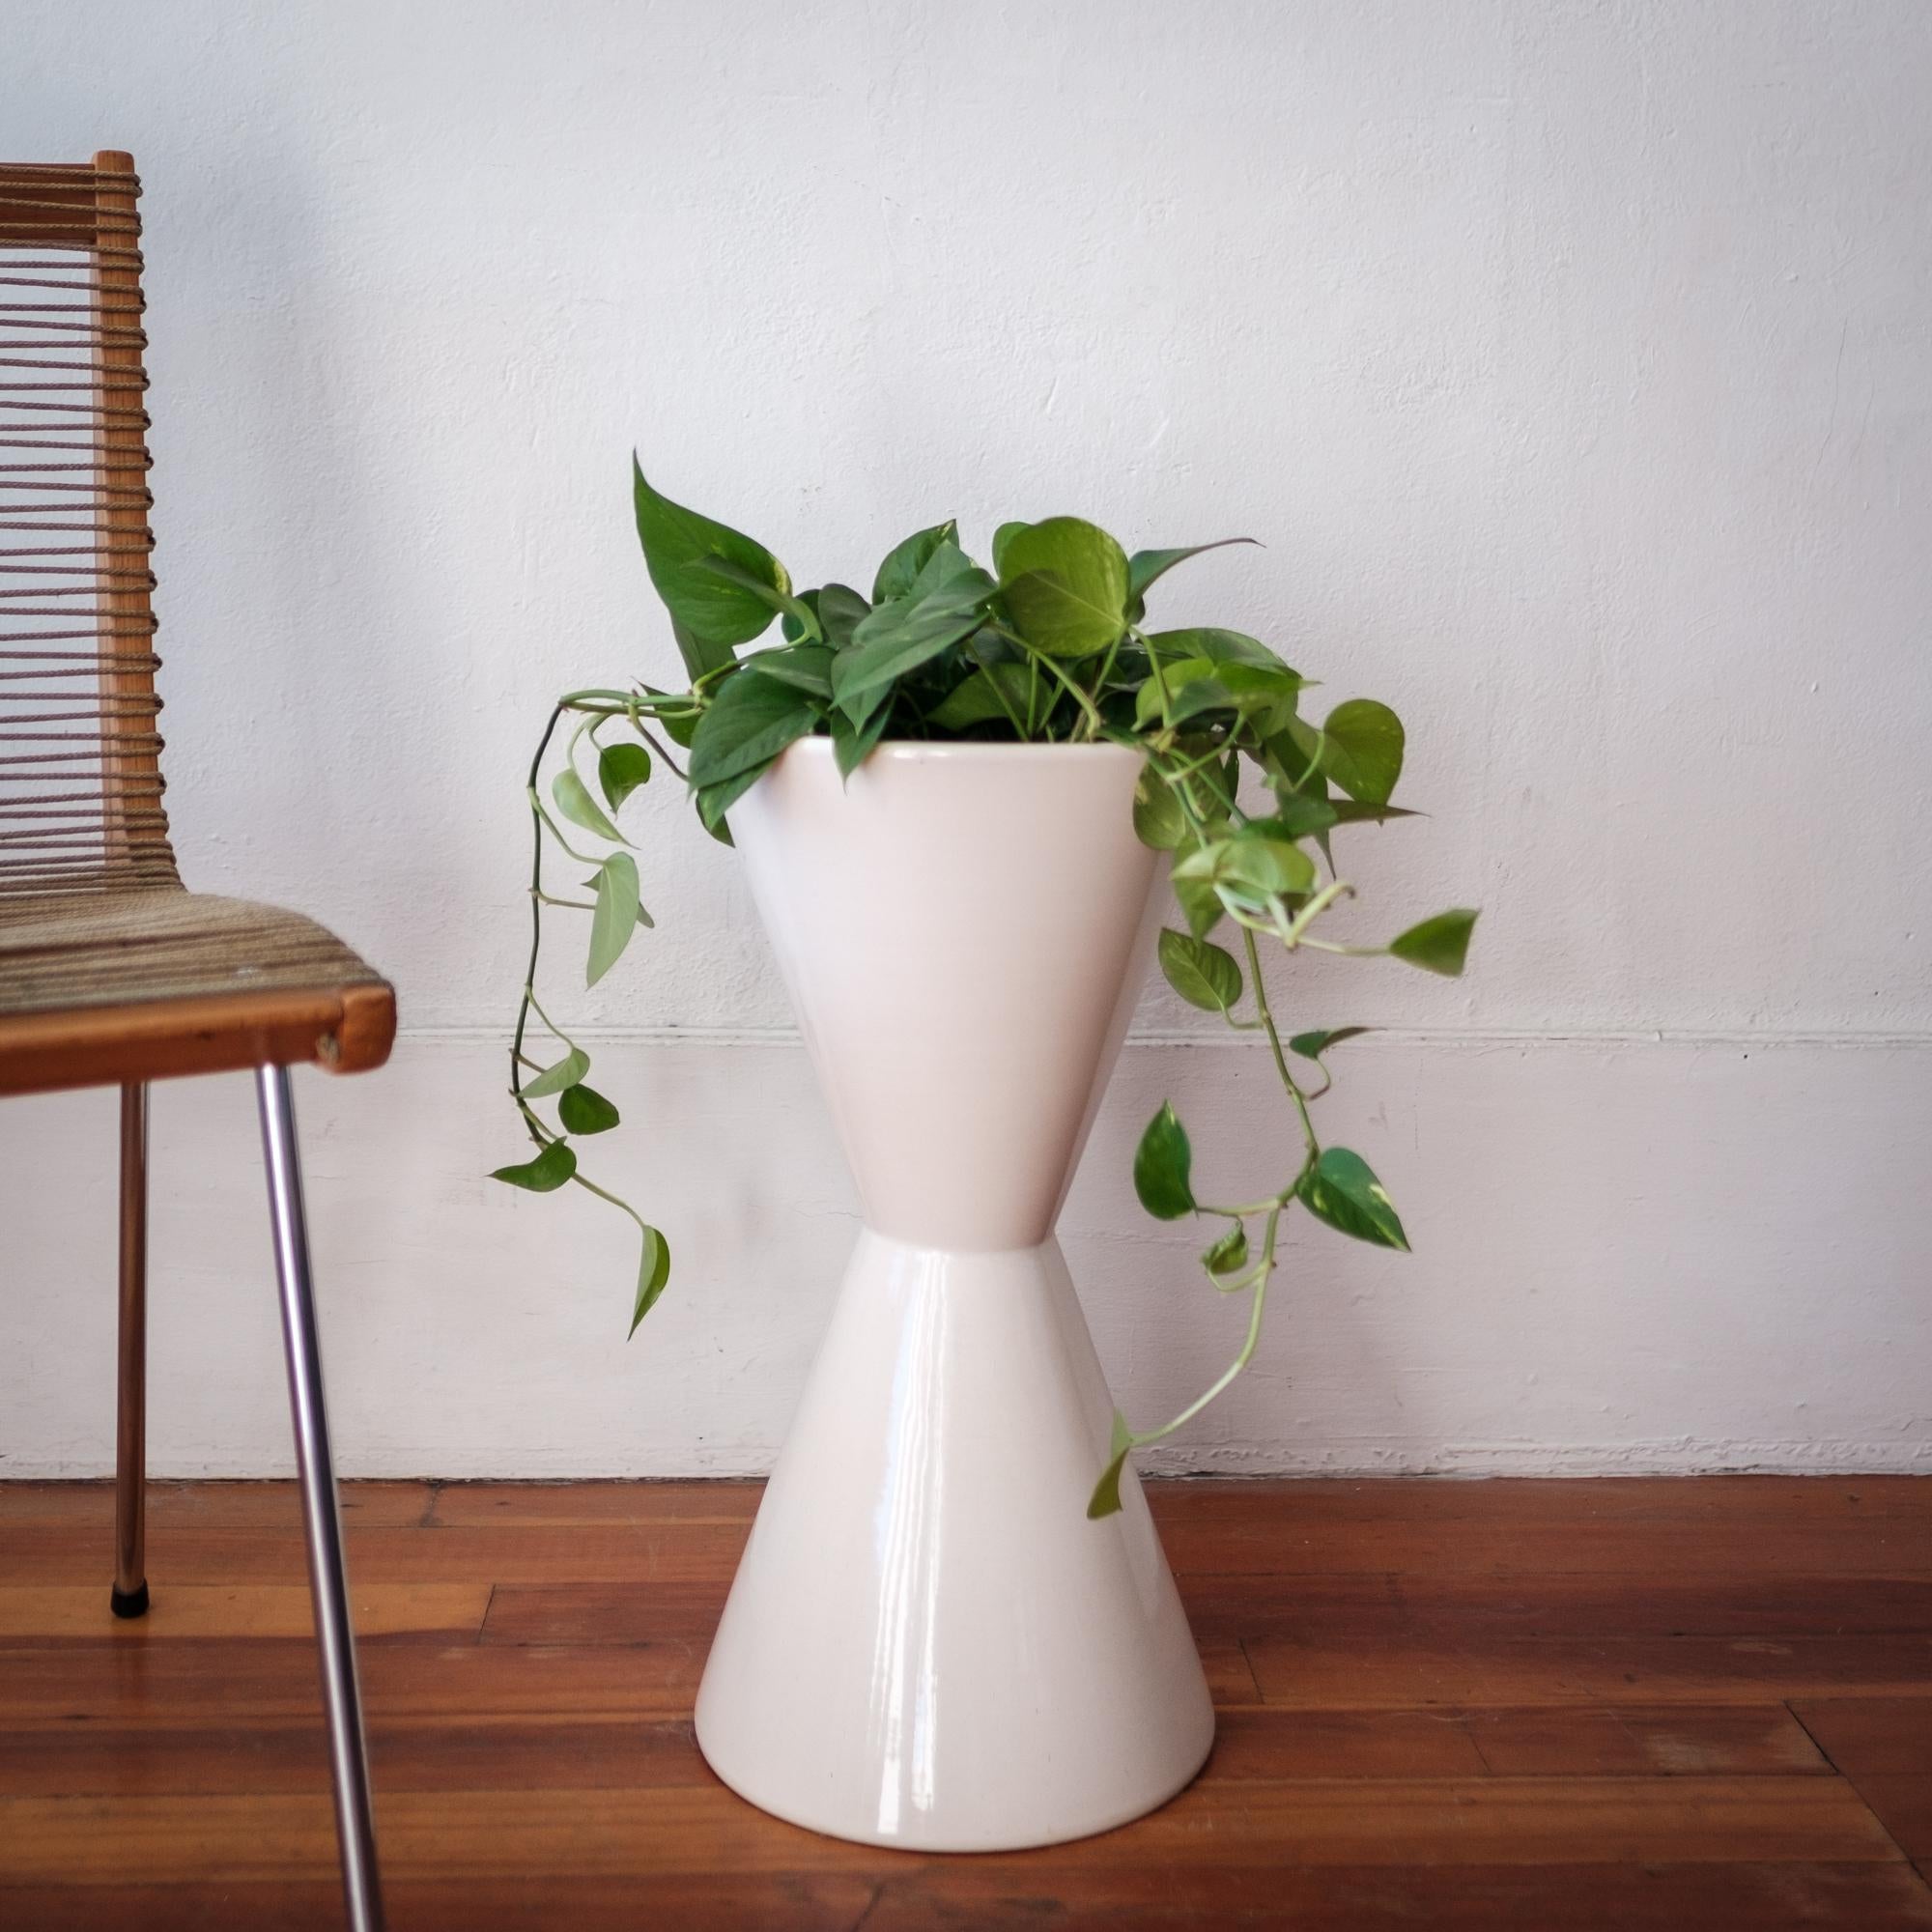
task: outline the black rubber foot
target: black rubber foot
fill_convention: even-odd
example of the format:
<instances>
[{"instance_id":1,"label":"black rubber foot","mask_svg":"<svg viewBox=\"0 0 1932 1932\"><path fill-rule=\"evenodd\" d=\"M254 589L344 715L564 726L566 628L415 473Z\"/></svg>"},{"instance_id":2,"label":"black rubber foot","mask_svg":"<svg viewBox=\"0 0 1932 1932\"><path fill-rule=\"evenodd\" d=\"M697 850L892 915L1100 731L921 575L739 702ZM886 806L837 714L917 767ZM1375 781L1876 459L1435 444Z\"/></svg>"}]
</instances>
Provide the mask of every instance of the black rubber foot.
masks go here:
<instances>
[{"instance_id":1,"label":"black rubber foot","mask_svg":"<svg viewBox=\"0 0 1932 1932\"><path fill-rule=\"evenodd\" d=\"M124 1593L118 1587L111 1590L110 1606L114 1616L121 1619L136 1619L146 1614L150 1606L150 1595L148 1586L144 1580L135 1592Z\"/></svg>"}]
</instances>

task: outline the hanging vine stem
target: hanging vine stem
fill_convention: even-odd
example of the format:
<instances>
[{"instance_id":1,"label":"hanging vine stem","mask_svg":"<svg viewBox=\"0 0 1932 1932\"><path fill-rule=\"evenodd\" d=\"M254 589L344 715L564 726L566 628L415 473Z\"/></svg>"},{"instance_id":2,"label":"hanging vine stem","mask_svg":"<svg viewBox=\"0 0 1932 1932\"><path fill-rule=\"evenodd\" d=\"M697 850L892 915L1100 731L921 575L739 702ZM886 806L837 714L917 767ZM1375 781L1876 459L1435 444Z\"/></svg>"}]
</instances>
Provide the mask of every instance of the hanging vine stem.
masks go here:
<instances>
[{"instance_id":1,"label":"hanging vine stem","mask_svg":"<svg viewBox=\"0 0 1932 1932\"><path fill-rule=\"evenodd\" d=\"M1311 895L1286 919L1282 895L1271 895L1268 916L1249 921L1224 899L1224 910L1237 920L1257 1017L1252 1023L1236 1018L1235 998L1221 1001L1222 1018L1237 1030L1252 1027L1264 1032L1277 1076L1294 1108L1305 1148L1294 1177L1276 1196L1232 1208L1194 1203L1197 1211L1227 1218L1233 1225L1201 1258L1211 1284L1222 1293L1250 1293L1249 1324L1236 1356L1210 1386L1164 1423L1149 1431L1132 1431L1118 1410L1109 1463L1089 1503L1090 1518L1118 1510L1120 1475L1129 1453L1172 1435L1220 1396L1250 1364L1259 1345L1269 1285L1278 1264L1277 1250L1282 1217L1301 1196L1322 1154L1306 1094L1291 1070L1273 1011L1255 933L1258 928L1276 934L1288 951L1309 942L1306 934L1317 919L1354 890L1343 880ZM1220 748L1178 765L1150 751L1148 771L1168 788L1197 840L1208 840L1215 832L1191 793L1193 781L1218 763ZM1259 1257L1247 1267L1246 1221L1258 1212L1265 1215ZM1237 801L1210 780L1209 783L1232 822L1250 823ZM1236 1271L1231 1281L1217 1279L1222 1264ZM1172 1128L1185 1151L1185 1140L1176 1120ZM1150 1134L1165 1124L1159 1115Z\"/></svg>"},{"instance_id":2,"label":"hanging vine stem","mask_svg":"<svg viewBox=\"0 0 1932 1932\"><path fill-rule=\"evenodd\" d=\"M523 1053L527 1019L534 1001L533 990L542 944L542 872L544 823L540 807L535 803L542 762L557 725L567 707L561 700L554 706L532 757L525 790L530 803L532 825L532 850L529 888L531 898L531 940L511 1043L510 1092L540 1149L545 1143L543 1132L524 1101L521 1091L520 1066L529 1064Z\"/></svg>"},{"instance_id":3,"label":"hanging vine stem","mask_svg":"<svg viewBox=\"0 0 1932 1932\"><path fill-rule=\"evenodd\" d=\"M572 786L560 775L554 792L559 807L595 836L614 835L614 826L590 800L576 770L575 752L586 736L598 747L597 731L612 718L623 718L673 771L680 771L641 722L643 714L688 719L699 709L690 698L646 697L635 692L585 691L567 694L554 704L527 769L526 794L531 816L531 863L527 892L531 916L530 945L510 1048L510 1094L527 1134L538 1151L532 1161L497 1170L493 1177L535 1192L549 1192L568 1181L616 1208L639 1229L641 1249L632 1331L661 1293L669 1273L669 1248L663 1236L628 1203L582 1173L569 1137L603 1131L619 1122L616 1108L583 1083L590 1057L549 1016L535 992L543 941L543 909L547 905L600 913L610 893L618 901L628 896L627 918L645 919L637 901L635 865L624 852L597 861L575 848L544 805L538 788L545 758L564 716L580 713L563 759ZM562 898L544 890L543 867L547 836L574 862L594 867L599 898L590 902ZM532 1013L566 1050L564 1060L542 1067L525 1049ZM556 1099L563 1132L551 1128L531 1102L544 1096ZM648 778L650 760L644 755L635 781Z\"/></svg>"},{"instance_id":4,"label":"hanging vine stem","mask_svg":"<svg viewBox=\"0 0 1932 1932\"><path fill-rule=\"evenodd\" d=\"M678 719L696 715L697 709L688 698L605 690L574 691L555 700L537 744L527 771L525 788L532 818L531 862L528 889L531 904L531 940L511 1045L511 1094L539 1146L554 1138L526 1105L518 1069L533 1064L523 1051L528 1015L533 1009L552 1033L568 1046L573 1044L537 1004L534 991L543 940L542 908L545 904L595 912L594 904L556 898L543 891L544 838L547 831L565 854L582 865L602 864L573 849L543 805L539 788L543 763L559 723L568 712L585 714L571 739L571 753L585 731L613 717L624 718L681 779L684 773L639 722L643 715L665 715L660 708L668 703ZM574 1173L569 1178L607 1199L612 1199Z\"/></svg>"}]
</instances>

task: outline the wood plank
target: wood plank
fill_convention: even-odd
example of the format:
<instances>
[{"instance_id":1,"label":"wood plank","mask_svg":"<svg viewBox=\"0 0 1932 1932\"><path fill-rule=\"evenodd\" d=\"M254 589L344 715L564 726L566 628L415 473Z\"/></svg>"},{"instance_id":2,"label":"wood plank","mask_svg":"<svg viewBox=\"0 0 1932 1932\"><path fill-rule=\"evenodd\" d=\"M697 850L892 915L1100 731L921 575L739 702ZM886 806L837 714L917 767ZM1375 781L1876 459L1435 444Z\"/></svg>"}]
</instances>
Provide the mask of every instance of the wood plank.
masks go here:
<instances>
[{"instance_id":1,"label":"wood plank","mask_svg":"<svg viewBox=\"0 0 1932 1932\"><path fill-rule=\"evenodd\" d=\"M563 1581L714 1584L722 1597L733 1577L749 1531L749 1522L697 1519L640 1525L622 1523L538 1523L432 1529L426 1532L371 1530L350 1540L351 1575L384 1580L403 1580L433 1566L433 1574L453 1580L537 1585ZM163 1554L156 1550L151 1561L158 1572Z\"/></svg>"},{"instance_id":2,"label":"wood plank","mask_svg":"<svg viewBox=\"0 0 1932 1932\"><path fill-rule=\"evenodd\" d=\"M682 1932L855 1932L881 1889L870 1877L839 1873L781 1873L751 1878L716 1871L707 1875L656 1880L646 1901L631 1880L497 1877L485 1882L387 1880L385 1900L390 1923L402 1932L648 1932L659 1926ZM72 1932L211 1932L211 1928L234 1928L234 1932L341 1932L343 1908L340 1884L332 1879L209 1885L0 1888L0 1924ZM1873 1932L1918 1932L1918 1921L1873 1921Z\"/></svg>"},{"instance_id":3,"label":"wood plank","mask_svg":"<svg viewBox=\"0 0 1932 1932\"><path fill-rule=\"evenodd\" d=\"M494 1527L505 1524L614 1523L640 1525L695 1520L751 1523L765 1487L760 1479L709 1479L700 1481L668 1480L573 1482L451 1482L439 1485L429 1521L438 1528Z\"/></svg>"},{"instance_id":4,"label":"wood plank","mask_svg":"<svg viewBox=\"0 0 1932 1932\"><path fill-rule=\"evenodd\" d=\"M1932 1859L1932 1695L1892 1698L1833 1698L1796 1705L1797 1717L1833 1765L1842 1772L1909 1859Z\"/></svg>"},{"instance_id":5,"label":"wood plank","mask_svg":"<svg viewBox=\"0 0 1932 1932\"><path fill-rule=\"evenodd\" d=\"M1932 1696L1805 1701L1795 1706L1795 1714L1837 1770L1856 1776L1868 1773L1932 1773Z\"/></svg>"},{"instance_id":6,"label":"wood plank","mask_svg":"<svg viewBox=\"0 0 1932 1932\"><path fill-rule=\"evenodd\" d=\"M1932 1696L1818 1700L1795 1705L1795 1714L1834 1767L1844 1775L1910 1859L1932 1859Z\"/></svg>"},{"instance_id":7,"label":"wood plank","mask_svg":"<svg viewBox=\"0 0 1932 1932\"><path fill-rule=\"evenodd\" d=\"M1333 1867L1235 1864L1167 1873L1125 1861L1111 1874L1028 1861L1015 1870L1004 1860L971 1860L884 1875L879 1900L863 1922L865 1932L1217 1932L1236 1925L1256 1932L1680 1932L1705 1924L1730 1932L1794 1932L1794 1928L1844 1927L1844 1932L1920 1932L1932 1923L1932 1895L1902 1864L1440 1865ZM578 1932L602 1932L603 1920L573 1920Z\"/></svg>"},{"instance_id":8,"label":"wood plank","mask_svg":"<svg viewBox=\"0 0 1932 1932\"><path fill-rule=\"evenodd\" d=\"M1831 1777L1495 1779L1250 1784L1220 1792L1199 1785L1135 1828L1145 1854L1185 1861L1264 1855L1271 1847L1286 1861L1309 1863L1407 1861L1509 1863L1726 1861L1885 1860L1897 1852L1852 1792Z\"/></svg>"},{"instance_id":9,"label":"wood plank","mask_svg":"<svg viewBox=\"0 0 1932 1932\"><path fill-rule=\"evenodd\" d=\"M147 1487L150 1534L186 1528L293 1526L298 1535L301 1520L299 1495L290 1480L191 1482L155 1479ZM16 1524L46 1523L65 1526L79 1537L93 1530L109 1539L110 1563L114 1496L112 1479L76 1481L0 1481L0 1553L6 1550L5 1537ZM351 1481L338 1486L346 1524L419 1525L433 1505L438 1485L425 1481Z\"/></svg>"},{"instance_id":10,"label":"wood plank","mask_svg":"<svg viewBox=\"0 0 1932 1932\"><path fill-rule=\"evenodd\" d=\"M79 1721L191 1727L217 1709L226 1720L307 1720L317 1713L319 1695L314 1646L308 1639L262 1638L243 1643L99 1644L14 1648L0 1655L0 1710L9 1728L47 1727ZM690 1713L703 1661L702 1648L677 1641L638 1647L529 1648L394 1640L363 1645L359 1660L364 1700L375 1729L396 1718L500 1716L597 1717L683 1717Z\"/></svg>"},{"instance_id":11,"label":"wood plank","mask_svg":"<svg viewBox=\"0 0 1932 1932\"><path fill-rule=\"evenodd\" d=\"M1634 1531L1720 1520L1766 1521L1780 1527L1804 1520L1855 1518L1925 1524L1932 1514L1927 1479L1911 1475L1834 1477L1751 1475L1674 1477L1496 1478L1422 1477L1368 1478L1282 1477L1263 1478L1187 1477L1143 1481L1151 1506L1158 1520L1258 1525L1276 1529L1321 1523L1395 1527L1472 1520L1532 1533L1589 1520L1625 1522Z\"/></svg>"},{"instance_id":12,"label":"wood plank","mask_svg":"<svg viewBox=\"0 0 1932 1932\"><path fill-rule=\"evenodd\" d=\"M649 1923L694 1932L1675 1932L1706 1924L1730 1932L1791 1932L1798 1926L1862 1932L1929 1932L1932 1892L1902 1864L1285 1867L1243 1865L1169 1875L1126 1865L1112 1873L1060 1869L1038 1858L923 1861L885 1853L867 1873L656 1876L646 1903L629 1878L391 1879L386 1890L392 1923L415 1932L628 1932ZM220 1885L0 1889L0 1923L74 1932L201 1932L222 1925L261 1932L338 1932L341 1893L332 1879Z\"/></svg>"},{"instance_id":13,"label":"wood plank","mask_svg":"<svg viewBox=\"0 0 1932 1932\"><path fill-rule=\"evenodd\" d=\"M1791 1572L1932 1577L1932 1485L1914 1477L1837 1479L1737 1477L1730 1478L1453 1481L1183 1482L1149 1485L1149 1498L1176 1571L1186 1574L1242 1576L1396 1570L1445 1577L1537 1571L1617 1575L1645 1569L1667 1575L1752 1578Z\"/></svg>"},{"instance_id":14,"label":"wood plank","mask_svg":"<svg viewBox=\"0 0 1932 1932\"><path fill-rule=\"evenodd\" d=\"M725 1602L725 1585L597 1581L535 1586L505 1584L496 1589L479 1640L490 1645L631 1645L659 1641L673 1635L708 1645Z\"/></svg>"},{"instance_id":15,"label":"wood plank","mask_svg":"<svg viewBox=\"0 0 1932 1932\"><path fill-rule=\"evenodd\" d=\"M1910 1696L1932 1689L1932 1637L1889 1635L1768 1638L1457 1638L1397 1634L1396 1638L1297 1640L1268 1634L1244 1639L1244 1648L1265 1703L1310 1708L1536 1705L1579 1702L1602 1704L1749 1704L1861 1693Z\"/></svg>"},{"instance_id":16,"label":"wood plank","mask_svg":"<svg viewBox=\"0 0 1932 1932\"><path fill-rule=\"evenodd\" d=\"M1774 1536L1751 1520L1673 1523L1651 1531L1624 1520L1589 1520L1538 1532L1552 1570L1621 1577L1636 1567L1686 1577L1751 1579L1792 1573L1932 1577L1932 1536L1915 1520L1869 1520L1856 1516L1801 1520ZM1527 1534L1505 1523L1463 1520L1392 1526L1337 1521L1313 1527L1238 1520L1226 1525L1183 1516L1162 1522L1161 1533L1171 1564L1180 1576L1281 1576L1355 1571L1470 1577L1521 1574Z\"/></svg>"},{"instance_id":17,"label":"wood plank","mask_svg":"<svg viewBox=\"0 0 1932 1932\"><path fill-rule=\"evenodd\" d=\"M1932 1859L1932 1774L1861 1774L1852 1780L1857 1791L1909 1859Z\"/></svg>"},{"instance_id":18,"label":"wood plank","mask_svg":"<svg viewBox=\"0 0 1932 1932\"><path fill-rule=\"evenodd\" d=\"M432 1577L449 1582L549 1584L577 1581L708 1582L721 1602L735 1571L749 1526L724 1520L697 1520L660 1525L546 1523L428 1530L412 1526L364 1525L351 1520L346 1529L349 1571L356 1582L405 1583ZM148 1534L148 1575L156 1600L174 1583L299 1582L305 1576L305 1550L298 1519L268 1527L154 1528ZM104 1576L101 1551L112 1544L52 1523L31 1523L0 1531L0 1574L10 1581L83 1583Z\"/></svg>"},{"instance_id":19,"label":"wood plank","mask_svg":"<svg viewBox=\"0 0 1932 1932\"><path fill-rule=\"evenodd\" d=\"M1840 1779L1755 1777L1562 1780L1295 1781L1197 1787L1130 1830L1136 1855L1184 1865L1270 1861L1306 1864L1617 1862L1625 1861L1781 1862L1898 1861L1898 1848ZM645 1808L625 1792L469 1792L454 1806L440 1793L396 1792L383 1802L384 1862L397 1875L453 1877L556 1872L582 1876L711 1871L866 1870L879 1861L876 1850L818 1837L763 1816L720 1787L658 1791ZM0 1839L14 1883L110 1878L137 1868L156 1883L319 1876L334 1868L331 1812L324 1796L245 1796L0 1799ZM1129 1833L1113 1833L1054 1852L1064 1868L1119 1861Z\"/></svg>"},{"instance_id":20,"label":"wood plank","mask_svg":"<svg viewBox=\"0 0 1932 1932\"><path fill-rule=\"evenodd\" d=\"M1210 1695L1217 1712L1247 1706L1258 1706L1264 1701L1244 1647L1237 1640L1209 1634L1196 1639Z\"/></svg>"},{"instance_id":21,"label":"wood plank","mask_svg":"<svg viewBox=\"0 0 1932 1932\"><path fill-rule=\"evenodd\" d=\"M1480 1710L1467 1712L1466 1724L1473 1744L1490 1771L1508 1776L1716 1775L1829 1775L1831 1767L1805 1731L1782 1704Z\"/></svg>"},{"instance_id":22,"label":"wood plank","mask_svg":"<svg viewBox=\"0 0 1932 1932\"><path fill-rule=\"evenodd\" d=\"M624 1789L641 1791L716 1782L697 1750L689 1719L468 1719L459 1715L433 1723L398 1719L372 1725L369 1743L373 1781L381 1797L396 1791ZM323 1792L329 1786L326 1737L319 1713L307 1723L214 1721L192 1727L91 1723L0 1733L0 1795L141 1796Z\"/></svg>"},{"instance_id":23,"label":"wood plank","mask_svg":"<svg viewBox=\"0 0 1932 1932\"><path fill-rule=\"evenodd\" d=\"M1183 1575L1178 1581L1194 1626L1307 1639L1355 1633L1393 1644L1418 1638L1481 1641L1521 1637L1761 1637L1870 1634L1932 1635L1932 1579L1849 1575L1683 1579L1643 1568L1616 1579L1603 1575L1508 1572L1441 1577L1424 1573L1320 1573L1268 1577Z\"/></svg>"},{"instance_id":24,"label":"wood plank","mask_svg":"<svg viewBox=\"0 0 1932 1932\"><path fill-rule=\"evenodd\" d=\"M1259 1706L1218 1709L1215 1745L1202 1779L1217 1784L1297 1779L1405 1779L1482 1776L1489 1771L1461 1713L1373 1710L1293 1711Z\"/></svg>"},{"instance_id":25,"label":"wood plank","mask_svg":"<svg viewBox=\"0 0 1932 1932\"><path fill-rule=\"evenodd\" d=\"M1617 1577L1512 1568L1460 1577L1364 1574L1288 1577L1183 1577L1179 1589L1191 1616L1205 1623L1238 1623L1244 1631L1327 1629L1365 1617L1419 1633L1470 1633L1479 1636L1903 1636L1932 1634L1932 1577L1779 1575L1755 1578L1683 1578L1646 1565L1634 1565Z\"/></svg>"},{"instance_id":26,"label":"wood plank","mask_svg":"<svg viewBox=\"0 0 1932 1932\"><path fill-rule=\"evenodd\" d=\"M1467 1630L1524 1636L1598 1634L1613 1636L1756 1636L1932 1634L1932 1577L1896 1577L1881 1574L1780 1575L1742 1578L1717 1576L1686 1578L1646 1563L1618 1577L1513 1570L1480 1577L1404 1575L1398 1587L1402 1605L1418 1628ZM1249 1615L1259 1611L1276 1593L1249 1593Z\"/></svg>"},{"instance_id":27,"label":"wood plank","mask_svg":"<svg viewBox=\"0 0 1932 1932\"><path fill-rule=\"evenodd\" d=\"M147 1568L154 1603L179 1586L298 1584L306 1579L306 1552L299 1520L271 1525L150 1528L147 1540ZM53 1520L0 1526L0 1573L10 1584L96 1584L111 1571L111 1526L91 1524L82 1532ZM349 1561L356 1582L410 1582L425 1575L420 1543L402 1544L389 1538L393 1553L412 1552L406 1560L358 1564L354 1559L373 1531L347 1527Z\"/></svg>"},{"instance_id":28,"label":"wood plank","mask_svg":"<svg viewBox=\"0 0 1932 1932\"><path fill-rule=\"evenodd\" d=\"M113 1618L103 1589L98 1585L0 1586L0 1646L81 1640L131 1648L187 1638L307 1637L314 1630L310 1594L306 1585L172 1585L155 1594L149 1613L135 1621ZM358 1636L479 1634L491 1595L488 1583L366 1583L356 1580L351 1585L355 1622Z\"/></svg>"}]
</instances>

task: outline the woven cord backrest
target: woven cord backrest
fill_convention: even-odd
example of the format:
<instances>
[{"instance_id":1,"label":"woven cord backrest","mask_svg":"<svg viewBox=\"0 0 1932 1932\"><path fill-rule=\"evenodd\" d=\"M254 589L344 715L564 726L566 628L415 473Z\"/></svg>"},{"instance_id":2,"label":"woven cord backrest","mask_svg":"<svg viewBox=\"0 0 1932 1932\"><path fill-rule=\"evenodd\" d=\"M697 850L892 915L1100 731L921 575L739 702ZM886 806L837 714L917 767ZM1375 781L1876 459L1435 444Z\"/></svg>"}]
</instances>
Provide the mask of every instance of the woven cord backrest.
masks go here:
<instances>
[{"instance_id":1,"label":"woven cord backrest","mask_svg":"<svg viewBox=\"0 0 1932 1932\"><path fill-rule=\"evenodd\" d=\"M149 529L138 181L128 155L103 152L91 166L0 164L0 905L22 895L179 886L161 798Z\"/></svg>"}]
</instances>

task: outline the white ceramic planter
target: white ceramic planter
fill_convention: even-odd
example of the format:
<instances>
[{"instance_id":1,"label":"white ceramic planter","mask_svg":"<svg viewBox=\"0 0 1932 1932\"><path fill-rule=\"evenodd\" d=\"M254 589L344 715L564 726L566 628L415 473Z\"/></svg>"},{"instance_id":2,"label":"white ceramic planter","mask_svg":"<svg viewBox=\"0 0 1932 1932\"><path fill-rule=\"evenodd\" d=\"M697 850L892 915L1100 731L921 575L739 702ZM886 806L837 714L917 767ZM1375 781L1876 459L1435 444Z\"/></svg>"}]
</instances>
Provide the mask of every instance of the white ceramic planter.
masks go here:
<instances>
[{"instance_id":1,"label":"white ceramic planter","mask_svg":"<svg viewBox=\"0 0 1932 1932\"><path fill-rule=\"evenodd\" d=\"M731 1591L696 1704L698 1745L724 1782L776 1815L839 1837L924 1850L1006 1850L1088 1835L1152 1809L1189 1781L1209 1749L1214 1722L1200 1662L1142 1492L1129 1474L1120 1515L1093 1523L1084 1508L1108 1453L1113 1406L1052 1229L1145 971L1153 856L1135 840L1129 815L1139 755L1118 748L886 745L842 787L826 739L798 743L730 812L731 826L857 1181L867 1223Z\"/></svg>"}]
</instances>

